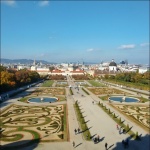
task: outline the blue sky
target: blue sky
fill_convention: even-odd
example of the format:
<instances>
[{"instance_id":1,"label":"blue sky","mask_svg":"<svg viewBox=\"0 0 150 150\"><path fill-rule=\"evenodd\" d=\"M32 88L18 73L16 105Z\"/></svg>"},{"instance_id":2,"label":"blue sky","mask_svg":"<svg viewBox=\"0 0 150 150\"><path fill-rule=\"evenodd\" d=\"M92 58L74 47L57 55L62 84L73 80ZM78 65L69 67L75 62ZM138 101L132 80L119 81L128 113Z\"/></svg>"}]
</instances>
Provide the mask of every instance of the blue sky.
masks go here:
<instances>
[{"instance_id":1,"label":"blue sky","mask_svg":"<svg viewBox=\"0 0 150 150\"><path fill-rule=\"evenodd\" d=\"M78 61L92 62L111 61L112 58L117 62L127 59L129 63L134 63L149 64L149 2L147 1L99 1L26 1L18 1L12 0L8 1L4 0L1 3L1 57L11 59L25 58L28 59L38 59L46 60L50 62L63 62Z\"/></svg>"}]
</instances>

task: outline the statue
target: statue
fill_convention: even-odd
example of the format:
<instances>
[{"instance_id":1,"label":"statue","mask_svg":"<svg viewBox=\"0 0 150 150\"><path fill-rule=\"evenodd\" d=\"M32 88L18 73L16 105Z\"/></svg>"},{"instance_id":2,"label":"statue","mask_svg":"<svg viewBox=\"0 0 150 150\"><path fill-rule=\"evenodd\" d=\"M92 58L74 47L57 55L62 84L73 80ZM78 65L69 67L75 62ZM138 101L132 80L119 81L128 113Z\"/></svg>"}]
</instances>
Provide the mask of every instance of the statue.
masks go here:
<instances>
[{"instance_id":1,"label":"statue","mask_svg":"<svg viewBox=\"0 0 150 150\"><path fill-rule=\"evenodd\" d=\"M122 99L122 101L126 102L125 101L125 95Z\"/></svg>"}]
</instances>

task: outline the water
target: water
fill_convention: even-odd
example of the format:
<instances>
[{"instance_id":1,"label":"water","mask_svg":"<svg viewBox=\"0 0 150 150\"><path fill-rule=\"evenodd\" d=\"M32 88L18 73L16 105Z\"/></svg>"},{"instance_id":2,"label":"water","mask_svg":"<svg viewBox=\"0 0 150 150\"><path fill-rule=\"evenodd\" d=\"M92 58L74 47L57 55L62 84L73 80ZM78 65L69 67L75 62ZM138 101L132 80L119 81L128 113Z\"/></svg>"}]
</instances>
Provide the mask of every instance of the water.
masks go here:
<instances>
[{"instance_id":1,"label":"water","mask_svg":"<svg viewBox=\"0 0 150 150\"><path fill-rule=\"evenodd\" d=\"M136 102L140 101L137 99L132 97L120 97L118 96L119 97L112 96L114 97L110 97L109 99L115 101L120 102ZM124 100L124 98L125 98L125 101Z\"/></svg>"},{"instance_id":2,"label":"water","mask_svg":"<svg viewBox=\"0 0 150 150\"><path fill-rule=\"evenodd\" d=\"M79 85L84 85L86 83L84 82L74 82Z\"/></svg>"},{"instance_id":3,"label":"water","mask_svg":"<svg viewBox=\"0 0 150 150\"><path fill-rule=\"evenodd\" d=\"M56 102L57 100L57 98L52 98L54 97L49 98L47 97L43 97L41 98L31 98L27 101L32 102L40 103L47 102Z\"/></svg>"},{"instance_id":4,"label":"water","mask_svg":"<svg viewBox=\"0 0 150 150\"><path fill-rule=\"evenodd\" d=\"M67 82L57 82L57 84L67 84Z\"/></svg>"}]
</instances>

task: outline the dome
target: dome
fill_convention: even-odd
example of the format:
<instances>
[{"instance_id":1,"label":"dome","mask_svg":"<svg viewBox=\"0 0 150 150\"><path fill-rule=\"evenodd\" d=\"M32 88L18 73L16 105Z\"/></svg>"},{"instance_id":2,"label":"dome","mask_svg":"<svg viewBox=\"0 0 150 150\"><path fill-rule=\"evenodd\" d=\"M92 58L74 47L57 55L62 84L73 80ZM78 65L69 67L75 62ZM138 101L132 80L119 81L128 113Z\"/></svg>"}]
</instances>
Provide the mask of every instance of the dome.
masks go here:
<instances>
[{"instance_id":1,"label":"dome","mask_svg":"<svg viewBox=\"0 0 150 150\"><path fill-rule=\"evenodd\" d=\"M112 62L108 65L111 66L116 66L118 65L114 62Z\"/></svg>"}]
</instances>

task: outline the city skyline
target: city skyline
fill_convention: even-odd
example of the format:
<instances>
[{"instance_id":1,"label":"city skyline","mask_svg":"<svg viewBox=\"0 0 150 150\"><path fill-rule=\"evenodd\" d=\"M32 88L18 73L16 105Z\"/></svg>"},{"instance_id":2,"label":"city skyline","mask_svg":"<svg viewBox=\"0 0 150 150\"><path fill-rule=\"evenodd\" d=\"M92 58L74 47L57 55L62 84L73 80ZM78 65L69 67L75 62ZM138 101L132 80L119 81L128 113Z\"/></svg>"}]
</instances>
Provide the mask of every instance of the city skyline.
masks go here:
<instances>
[{"instance_id":1,"label":"city skyline","mask_svg":"<svg viewBox=\"0 0 150 150\"><path fill-rule=\"evenodd\" d=\"M110 61L113 59L118 62L127 59L131 63L137 63L148 64L149 60L149 1L121 1L123 2L115 1L93 1L76 1L78 2L70 1L18 1L13 0L9 1L1 1L1 58L14 59L24 58L29 59L39 59L52 62L81 61L97 62L106 61Z\"/></svg>"}]
</instances>

